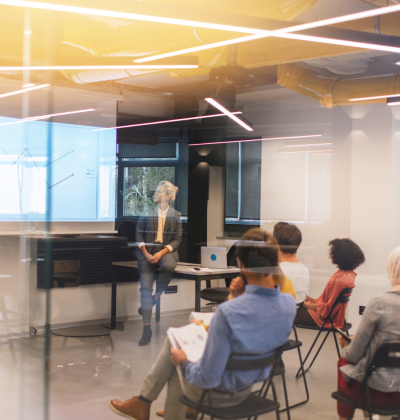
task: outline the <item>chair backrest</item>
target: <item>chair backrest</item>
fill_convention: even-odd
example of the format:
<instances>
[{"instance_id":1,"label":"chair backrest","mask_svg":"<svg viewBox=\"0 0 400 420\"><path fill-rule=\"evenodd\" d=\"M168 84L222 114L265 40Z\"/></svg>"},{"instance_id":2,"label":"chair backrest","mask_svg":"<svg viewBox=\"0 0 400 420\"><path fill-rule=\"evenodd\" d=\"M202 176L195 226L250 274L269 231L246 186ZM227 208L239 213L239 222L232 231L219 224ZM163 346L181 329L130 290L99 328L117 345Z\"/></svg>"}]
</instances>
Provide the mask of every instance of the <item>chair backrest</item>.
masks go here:
<instances>
[{"instance_id":1,"label":"chair backrest","mask_svg":"<svg viewBox=\"0 0 400 420\"><path fill-rule=\"evenodd\" d=\"M236 257L235 254L239 241L238 241L234 243L229 250L227 256L227 265L230 266L237 267Z\"/></svg>"},{"instance_id":2,"label":"chair backrest","mask_svg":"<svg viewBox=\"0 0 400 420\"><path fill-rule=\"evenodd\" d=\"M372 371L377 368L400 368L400 342L390 342L384 344L379 347L374 356L369 367L370 370Z\"/></svg>"},{"instance_id":3,"label":"chair backrest","mask_svg":"<svg viewBox=\"0 0 400 420\"><path fill-rule=\"evenodd\" d=\"M351 294L353 291L354 287L350 287L352 288L346 288L342 289L337 298L333 306L334 306L339 303L345 303L349 302L351 295Z\"/></svg>"},{"instance_id":4,"label":"chair backrest","mask_svg":"<svg viewBox=\"0 0 400 420\"><path fill-rule=\"evenodd\" d=\"M259 370L264 369L273 365L280 357L283 351L279 348L274 351L267 354L260 355L254 354L248 354L232 353L229 358L226 366L224 370L235 371L244 371Z\"/></svg>"}]
</instances>

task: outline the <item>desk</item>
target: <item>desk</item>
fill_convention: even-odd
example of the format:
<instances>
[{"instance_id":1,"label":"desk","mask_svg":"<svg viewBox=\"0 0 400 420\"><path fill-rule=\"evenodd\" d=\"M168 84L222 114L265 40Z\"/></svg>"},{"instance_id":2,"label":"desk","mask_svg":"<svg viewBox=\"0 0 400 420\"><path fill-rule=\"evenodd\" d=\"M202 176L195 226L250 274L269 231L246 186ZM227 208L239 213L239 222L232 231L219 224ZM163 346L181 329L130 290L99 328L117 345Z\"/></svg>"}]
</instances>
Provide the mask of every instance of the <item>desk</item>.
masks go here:
<instances>
[{"instance_id":1,"label":"desk","mask_svg":"<svg viewBox=\"0 0 400 420\"><path fill-rule=\"evenodd\" d=\"M238 267L229 267L226 269L211 269L211 272L206 272L202 271L196 272L190 270L196 267L200 267L200 264L178 263L174 272L173 279L191 280L195 282L195 311L200 312L200 301L201 281L225 278L233 278L237 276L239 272ZM118 277L119 270L132 270L130 271L138 270L137 265L137 261L127 261L125 262L113 262L112 264L114 268L112 283L111 304L111 329L115 329L116 323L116 300ZM159 322L159 318L157 317L156 321Z\"/></svg>"}]
</instances>

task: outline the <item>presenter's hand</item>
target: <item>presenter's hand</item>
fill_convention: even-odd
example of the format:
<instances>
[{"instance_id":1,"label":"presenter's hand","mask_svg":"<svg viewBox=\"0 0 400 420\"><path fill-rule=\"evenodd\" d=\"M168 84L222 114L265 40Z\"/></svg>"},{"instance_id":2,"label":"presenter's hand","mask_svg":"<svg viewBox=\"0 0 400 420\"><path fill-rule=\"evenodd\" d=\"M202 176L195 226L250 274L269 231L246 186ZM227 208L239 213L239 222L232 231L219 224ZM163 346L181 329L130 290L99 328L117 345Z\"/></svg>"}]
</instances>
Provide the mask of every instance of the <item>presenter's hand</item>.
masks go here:
<instances>
[{"instance_id":1,"label":"presenter's hand","mask_svg":"<svg viewBox=\"0 0 400 420\"><path fill-rule=\"evenodd\" d=\"M168 253L168 250L165 250L165 247L163 250L158 252L153 255L153 259L152 263L155 264L157 264L166 253Z\"/></svg>"},{"instance_id":2,"label":"presenter's hand","mask_svg":"<svg viewBox=\"0 0 400 420\"><path fill-rule=\"evenodd\" d=\"M245 284L242 278L243 277L238 276L231 281L229 288L230 293L232 296L234 298L244 293L245 293Z\"/></svg>"},{"instance_id":3,"label":"presenter's hand","mask_svg":"<svg viewBox=\"0 0 400 420\"><path fill-rule=\"evenodd\" d=\"M172 345L171 348L171 355L170 357L172 362L174 366L176 366L180 365L183 361L187 359L186 353L181 349L175 349Z\"/></svg>"}]
</instances>

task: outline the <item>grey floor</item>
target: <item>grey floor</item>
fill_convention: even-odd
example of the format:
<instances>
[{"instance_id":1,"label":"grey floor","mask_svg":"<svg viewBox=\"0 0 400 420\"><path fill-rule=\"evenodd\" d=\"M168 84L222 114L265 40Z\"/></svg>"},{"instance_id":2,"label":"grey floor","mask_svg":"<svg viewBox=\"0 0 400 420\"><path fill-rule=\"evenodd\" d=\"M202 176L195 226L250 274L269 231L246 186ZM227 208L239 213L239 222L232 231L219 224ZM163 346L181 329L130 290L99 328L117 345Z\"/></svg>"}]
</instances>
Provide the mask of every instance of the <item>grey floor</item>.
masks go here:
<instances>
[{"instance_id":1,"label":"grey floor","mask_svg":"<svg viewBox=\"0 0 400 420\"><path fill-rule=\"evenodd\" d=\"M125 322L123 331L117 330L110 332L114 348L111 348L111 338L65 338L52 336L51 341L51 368L56 373L49 384L49 389L45 387L43 364L44 336L38 336L14 340L12 343L4 340L0 342L0 393L2 400L0 407L0 420L37 420L42 419L67 420L115 420L120 418L108 408L108 401L113 398L126 399L138 394L143 379L156 357L165 337L167 328L185 325L188 319L188 313L162 317L160 325L153 325L153 337L150 345L143 347L138 346L142 328L140 321ZM335 402L330 395L336 388L337 376L336 372L337 356L333 340L330 336L311 371L307 375L310 393L310 402L291 411L292 420L307 419L337 419ZM292 350L284 355L290 404L305 398L303 381L294 379L299 363L297 352ZM105 356L125 362L132 366L132 376L128 379L124 377L125 368L115 364L111 368L101 367L99 373L99 381L95 380L93 372L85 366L78 365L65 368L56 368L59 365L81 360L93 361ZM303 343L302 354L309 347L315 335L315 331L299 330L299 336ZM163 409L165 390L152 407L151 419L159 419L154 412ZM276 419L274 413L259 418ZM278 391L282 389L280 381L276 381ZM360 411L354 418L362 419ZM281 418L286 420L286 415L282 413ZM281 392L278 398L283 401ZM47 413L45 407L49 407Z\"/></svg>"}]
</instances>

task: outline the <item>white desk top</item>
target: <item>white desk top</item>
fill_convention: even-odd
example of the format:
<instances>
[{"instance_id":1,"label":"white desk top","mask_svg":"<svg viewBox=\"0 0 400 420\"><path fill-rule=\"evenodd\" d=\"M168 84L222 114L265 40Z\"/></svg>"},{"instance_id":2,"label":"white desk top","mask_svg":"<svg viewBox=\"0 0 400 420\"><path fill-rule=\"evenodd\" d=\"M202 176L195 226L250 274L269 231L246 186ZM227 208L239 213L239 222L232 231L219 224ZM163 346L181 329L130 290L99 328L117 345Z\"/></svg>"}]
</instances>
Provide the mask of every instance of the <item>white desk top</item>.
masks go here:
<instances>
[{"instance_id":1,"label":"white desk top","mask_svg":"<svg viewBox=\"0 0 400 420\"><path fill-rule=\"evenodd\" d=\"M240 272L239 268L235 267L229 267L226 269L214 269L216 268L207 269L207 271L198 271L193 268L201 268L200 264L182 263L178 263L174 271L176 273L189 275L202 276L206 276L214 274L222 274L220 275L231 273L238 273ZM113 262L112 265L117 266L132 268L137 268L137 261L125 261L123 262Z\"/></svg>"}]
</instances>

